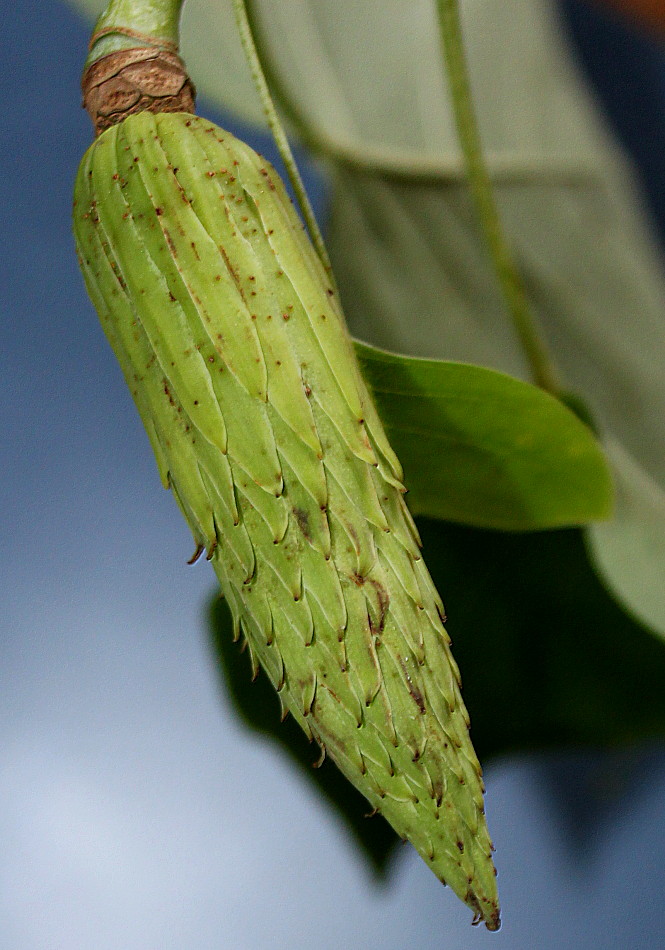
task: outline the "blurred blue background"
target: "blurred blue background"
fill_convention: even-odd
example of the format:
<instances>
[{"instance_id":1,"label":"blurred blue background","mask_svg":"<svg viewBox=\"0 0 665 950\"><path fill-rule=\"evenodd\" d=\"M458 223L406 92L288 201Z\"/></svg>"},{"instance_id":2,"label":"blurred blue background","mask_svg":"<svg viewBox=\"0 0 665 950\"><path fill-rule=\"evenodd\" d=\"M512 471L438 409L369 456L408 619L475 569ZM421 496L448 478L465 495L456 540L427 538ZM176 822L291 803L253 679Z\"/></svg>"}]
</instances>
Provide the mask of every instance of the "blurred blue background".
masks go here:
<instances>
[{"instance_id":1,"label":"blurred blue background","mask_svg":"<svg viewBox=\"0 0 665 950\"><path fill-rule=\"evenodd\" d=\"M493 761L487 771L488 809L499 865L505 927L498 936L469 928L469 913L406 846L386 886L376 885L342 825L279 753L241 728L218 688L207 639L205 609L214 581L205 563L187 568L192 539L169 495L161 490L147 440L84 290L70 234L71 193L76 166L91 137L89 121L80 108L79 77L90 29L58 0L17 0L4 6L0 70L4 108L0 129L2 228L1 280L6 302L2 328L2 604L0 632L0 950L245 950L358 947L368 950L504 947L511 950L662 948L660 914L665 876L665 754L662 747ZM578 0L564 0L561 13L620 137L637 163L654 218L665 234L665 53L652 42ZM252 135L252 145L273 156L268 139Z\"/></svg>"}]
</instances>

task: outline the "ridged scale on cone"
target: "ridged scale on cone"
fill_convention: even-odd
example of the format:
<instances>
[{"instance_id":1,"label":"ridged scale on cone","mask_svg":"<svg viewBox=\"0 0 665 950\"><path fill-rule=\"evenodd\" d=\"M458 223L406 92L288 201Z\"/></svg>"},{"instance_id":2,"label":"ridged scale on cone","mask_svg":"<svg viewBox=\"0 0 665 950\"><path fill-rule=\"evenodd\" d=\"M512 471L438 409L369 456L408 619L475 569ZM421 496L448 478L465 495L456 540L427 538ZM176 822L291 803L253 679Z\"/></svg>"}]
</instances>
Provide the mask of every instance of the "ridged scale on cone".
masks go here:
<instances>
[{"instance_id":1,"label":"ridged scale on cone","mask_svg":"<svg viewBox=\"0 0 665 950\"><path fill-rule=\"evenodd\" d=\"M337 299L274 170L250 148L203 119L189 115L141 113L106 131L87 151L77 177L74 228L85 281L150 437L164 485L172 489L200 549L206 549L232 611L236 628L246 636L254 663L263 665L284 706L322 746L352 782L490 929L498 928L499 917L492 849L484 818L482 773L470 741L457 669L442 622L442 605L419 553L419 537L403 499L402 470L389 445L358 368Z\"/></svg>"}]
</instances>

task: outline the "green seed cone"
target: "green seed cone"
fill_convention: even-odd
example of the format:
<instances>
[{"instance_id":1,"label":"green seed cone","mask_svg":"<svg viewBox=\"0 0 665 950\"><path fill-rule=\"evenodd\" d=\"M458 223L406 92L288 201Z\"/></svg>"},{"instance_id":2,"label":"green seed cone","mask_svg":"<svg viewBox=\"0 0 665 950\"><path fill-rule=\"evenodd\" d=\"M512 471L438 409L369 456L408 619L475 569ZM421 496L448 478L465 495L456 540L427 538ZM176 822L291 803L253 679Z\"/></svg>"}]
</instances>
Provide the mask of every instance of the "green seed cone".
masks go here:
<instances>
[{"instance_id":1,"label":"green seed cone","mask_svg":"<svg viewBox=\"0 0 665 950\"><path fill-rule=\"evenodd\" d=\"M457 669L442 622L442 604L419 553L419 537L403 500L402 474L361 377L337 299L274 170L251 149L211 123L192 115L142 112L105 131L84 156L76 183L74 227L85 282L125 375L155 451L163 483L172 489L201 551L205 548L255 663L264 667L287 709L372 804L491 930L500 925L495 875L484 814L481 771L470 740Z\"/></svg>"}]
</instances>

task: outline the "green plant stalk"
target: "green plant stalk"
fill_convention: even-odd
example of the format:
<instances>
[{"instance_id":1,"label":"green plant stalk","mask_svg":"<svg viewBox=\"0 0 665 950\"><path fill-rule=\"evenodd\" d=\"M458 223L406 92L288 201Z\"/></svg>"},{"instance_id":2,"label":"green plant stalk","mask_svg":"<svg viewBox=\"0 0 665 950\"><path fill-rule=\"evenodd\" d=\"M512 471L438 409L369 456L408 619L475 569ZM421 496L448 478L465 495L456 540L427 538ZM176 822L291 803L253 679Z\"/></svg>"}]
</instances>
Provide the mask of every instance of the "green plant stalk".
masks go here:
<instances>
[{"instance_id":1,"label":"green plant stalk","mask_svg":"<svg viewBox=\"0 0 665 950\"><path fill-rule=\"evenodd\" d=\"M291 97L282 79L257 12L256 0L244 0L245 12L264 76L273 100L296 132L299 139L306 148L317 154L336 158L336 147L326 134L312 127Z\"/></svg>"},{"instance_id":2,"label":"green plant stalk","mask_svg":"<svg viewBox=\"0 0 665 950\"><path fill-rule=\"evenodd\" d=\"M233 4L242 45L263 107L266 118L283 162L315 249L331 281L335 280L331 264L324 240L317 222L294 158L291 148L275 107L253 34L252 27L245 0L233 0Z\"/></svg>"},{"instance_id":3,"label":"green plant stalk","mask_svg":"<svg viewBox=\"0 0 665 950\"><path fill-rule=\"evenodd\" d=\"M176 50L179 44L179 22L181 10L184 0L112 0L97 20L90 44L90 51L84 67L86 69L103 56L116 51L136 47L139 40L141 45L161 46Z\"/></svg>"},{"instance_id":4,"label":"green plant stalk","mask_svg":"<svg viewBox=\"0 0 665 950\"><path fill-rule=\"evenodd\" d=\"M458 0L436 0L439 27L457 130L466 164L470 187L480 222L503 294L516 331L528 360L535 384L555 395L560 394L560 387L552 359L537 327L527 299L524 285L503 231L488 172L483 157L481 142L473 104L470 83L463 42Z\"/></svg>"}]
</instances>

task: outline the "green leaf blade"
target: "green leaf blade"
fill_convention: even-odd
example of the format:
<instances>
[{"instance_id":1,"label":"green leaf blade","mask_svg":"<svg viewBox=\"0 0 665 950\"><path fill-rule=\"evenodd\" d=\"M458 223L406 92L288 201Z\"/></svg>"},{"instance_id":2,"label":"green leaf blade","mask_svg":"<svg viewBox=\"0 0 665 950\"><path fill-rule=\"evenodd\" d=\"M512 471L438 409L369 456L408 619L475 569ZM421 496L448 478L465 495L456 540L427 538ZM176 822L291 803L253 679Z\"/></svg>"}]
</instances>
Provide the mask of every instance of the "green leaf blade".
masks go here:
<instances>
[{"instance_id":1,"label":"green leaf blade","mask_svg":"<svg viewBox=\"0 0 665 950\"><path fill-rule=\"evenodd\" d=\"M502 373L475 365L405 357L356 343L357 353L392 443L404 466L410 508L416 514L481 527L509 530L537 530L582 524L611 517L613 507L612 479L602 449L592 433L566 406L542 390Z\"/></svg>"}]
</instances>

